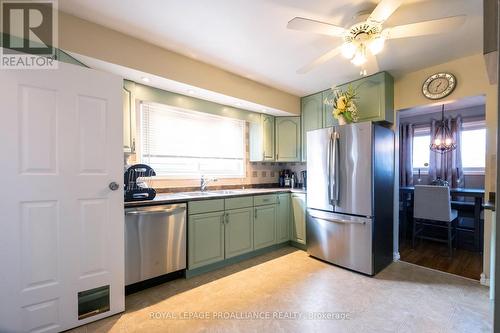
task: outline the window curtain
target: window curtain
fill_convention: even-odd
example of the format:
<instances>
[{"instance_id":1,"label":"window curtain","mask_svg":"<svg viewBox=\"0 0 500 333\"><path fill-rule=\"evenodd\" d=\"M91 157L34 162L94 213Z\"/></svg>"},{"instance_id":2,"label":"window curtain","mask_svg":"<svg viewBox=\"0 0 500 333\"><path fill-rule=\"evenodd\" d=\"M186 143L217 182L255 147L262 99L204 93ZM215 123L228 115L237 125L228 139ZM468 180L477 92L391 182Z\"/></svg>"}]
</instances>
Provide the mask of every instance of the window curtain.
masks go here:
<instances>
[{"instance_id":1,"label":"window curtain","mask_svg":"<svg viewBox=\"0 0 500 333\"><path fill-rule=\"evenodd\" d=\"M400 158L400 186L413 186L413 146L414 128L413 124L402 124L400 130L400 151L401 155Z\"/></svg>"},{"instance_id":2,"label":"window curtain","mask_svg":"<svg viewBox=\"0 0 500 333\"><path fill-rule=\"evenodd\" d=\"M456 149L449 152L443 153L434 152L430 150L429 169L429 175L431 180L435 180L439 177L449 183L450 187L456 188L457 187L463 187L463 171L461 157L461 142L462 118L459 116L454 119L449 118L445 120L451 131L453 137L457 145ZM434 140L435 129L439 121L433 120L431 123L431 140Z\"/></svg>"}]
</instances>

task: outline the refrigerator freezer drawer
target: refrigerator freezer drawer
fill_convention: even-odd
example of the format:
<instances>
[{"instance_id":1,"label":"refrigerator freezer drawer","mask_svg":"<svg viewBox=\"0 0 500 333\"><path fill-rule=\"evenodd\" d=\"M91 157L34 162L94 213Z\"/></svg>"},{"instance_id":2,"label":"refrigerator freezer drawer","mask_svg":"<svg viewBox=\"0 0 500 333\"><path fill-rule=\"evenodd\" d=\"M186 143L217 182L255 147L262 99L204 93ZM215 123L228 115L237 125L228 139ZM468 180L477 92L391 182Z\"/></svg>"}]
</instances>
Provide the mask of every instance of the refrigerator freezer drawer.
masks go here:
<instances>
[{"instance_id":1,"label":"refrigerator freezer drawer","mask_svg":"<svg viewBox=\"0 0 500 333\"><path fill-rule=\"evenodd\" d=\"M372 236L372 219L352 216L308 209L306 218L307 252L312 256L340 266L366 274L373 275Z\"/></svg>"}]
</instances>

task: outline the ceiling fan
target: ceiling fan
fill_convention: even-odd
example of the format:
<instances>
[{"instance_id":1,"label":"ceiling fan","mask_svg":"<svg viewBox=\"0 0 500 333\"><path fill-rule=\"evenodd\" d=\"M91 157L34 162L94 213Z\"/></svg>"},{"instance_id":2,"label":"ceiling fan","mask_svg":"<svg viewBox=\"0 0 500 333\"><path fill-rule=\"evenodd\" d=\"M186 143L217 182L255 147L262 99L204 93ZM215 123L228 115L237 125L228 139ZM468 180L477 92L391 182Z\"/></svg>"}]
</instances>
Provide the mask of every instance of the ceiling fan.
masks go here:
<instances>
[{"instance_id":1,"label":"ceiling fan","mask_svg":"<svg viewBox=\"0 0 500 333\"><path fill-rule=\"evenodd\" d=\"M355 66L367 66L375 72L379 70L375 56L382 51L386 40L436 34L448 32L458 28L465 22L466 15L455 16L409 24L384 28L383 24L402 4L405 0L381 0L371 13L362 12L358 14L356 23L346 29L342 27L327 23L300 17L293 18L287 25L288 29L310 32L336 37L344 39L342 45L329 51L298 70L297 73L304 74L340 54L351 61ZM360 74L366 75L365 67ZM367 57L370 53L374 57Z\"/></svg>"}]
</instances>

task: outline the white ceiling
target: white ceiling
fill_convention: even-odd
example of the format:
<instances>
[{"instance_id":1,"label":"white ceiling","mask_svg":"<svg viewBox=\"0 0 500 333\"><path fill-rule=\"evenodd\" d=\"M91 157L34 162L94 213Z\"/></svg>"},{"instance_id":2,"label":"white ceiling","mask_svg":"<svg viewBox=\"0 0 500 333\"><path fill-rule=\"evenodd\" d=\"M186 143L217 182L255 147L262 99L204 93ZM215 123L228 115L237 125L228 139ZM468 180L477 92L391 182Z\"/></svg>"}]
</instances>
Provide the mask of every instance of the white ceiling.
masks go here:
<instances>
[{"instance_id":1,"label":"white ceiling","mask_svg":"<svg viewBox=\"0 0 500 333\"><path fill-rule=\"evenodd\" d=\"M357 78L360 71L344 58L338 57L306 74L297 74L296 70L341 43L341 39L285 29L287 22L297 16L310 18L348 27L355 13L366 8L371 10L378 1L349 0L143 0L65 0L59 2L59 8L63 11L205 62L268 85L302 96ZM458 30L448 34L387 41L385 51L378 56L380 70L389 70L396 77L404 73L480 52L482 48L482 0L407 0L386 23L385 27L462 14L467 14L467 22Z\"/></svg>"},{"instance_id":2,"label":"white ceiling","mask_svg":"<svg viewBox=\"0 0 500 333\"><path fill-rule=\"evenodd\" d=\"M229 106L233 108L238 108L259 113L264 113L276 116L294 116L285 111L258 104L226 95L207 90L183 83L129 68L71 52L67 53L82 63L91 68L115 74L132 81L145 85L161 89L167 91L185 95Z\"/></svg>"}]
</instances>

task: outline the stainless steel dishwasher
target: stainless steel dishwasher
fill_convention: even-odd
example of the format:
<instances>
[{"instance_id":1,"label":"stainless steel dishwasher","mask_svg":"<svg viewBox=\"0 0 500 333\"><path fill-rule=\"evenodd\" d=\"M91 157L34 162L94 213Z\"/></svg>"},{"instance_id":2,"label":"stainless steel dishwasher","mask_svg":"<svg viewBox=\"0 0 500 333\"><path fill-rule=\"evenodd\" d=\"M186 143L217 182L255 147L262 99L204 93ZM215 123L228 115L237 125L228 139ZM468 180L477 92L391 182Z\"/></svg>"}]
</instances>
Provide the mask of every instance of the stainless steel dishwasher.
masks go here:
<instances>
[{"instance_id":1,"label":"stainless steel dishwasher","mask_svg":"<svg viewBox=\"0 0 500 333\"><path fill-rule=\"evenodd\" d=\"M129 285L186 268L186 204L173 204L169 205L161 205L129 208L125 209L125 285Z\"/></svg>"}]
</instances>

